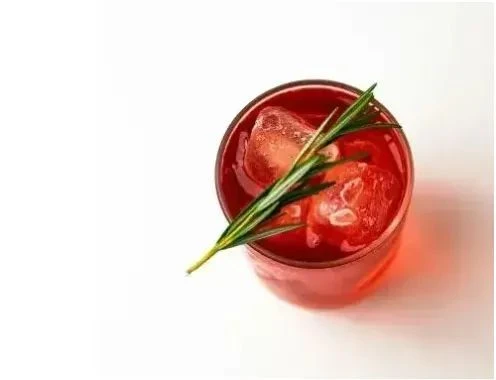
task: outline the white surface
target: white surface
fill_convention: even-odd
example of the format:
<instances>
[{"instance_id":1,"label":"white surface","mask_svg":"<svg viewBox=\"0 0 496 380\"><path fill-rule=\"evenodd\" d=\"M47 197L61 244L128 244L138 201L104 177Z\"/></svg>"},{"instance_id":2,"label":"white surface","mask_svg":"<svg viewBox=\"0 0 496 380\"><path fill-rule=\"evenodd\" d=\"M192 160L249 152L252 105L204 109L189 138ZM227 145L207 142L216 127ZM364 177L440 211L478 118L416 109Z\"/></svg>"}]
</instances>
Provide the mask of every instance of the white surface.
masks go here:
<instances>
[{"instance_id":1,"label":"white surface","mask_svg":"<svg viewBox=\"0 0 496 380\"><path fill-rule=\"evenodd\" d=\"M492 375L493 297L493 206L493 13L491 5L334 5L323 2L204 3L126 2L57 2L4 2L0 7L0 179L0 379L157 378L175 374L328 377L486 377ZM250 99L274 85L302 78L330 78L364 88L378 80L377 96L404 125L416 159L416 187L403 251L382 289L361 303L341 310L317 313L296 308L274 298L254 279L240 249L222 254L191 278L185 278L182 270L210 244L225 224L214 194L213 173L216 149L228 123Z\"/></svg>"}]
</instances>

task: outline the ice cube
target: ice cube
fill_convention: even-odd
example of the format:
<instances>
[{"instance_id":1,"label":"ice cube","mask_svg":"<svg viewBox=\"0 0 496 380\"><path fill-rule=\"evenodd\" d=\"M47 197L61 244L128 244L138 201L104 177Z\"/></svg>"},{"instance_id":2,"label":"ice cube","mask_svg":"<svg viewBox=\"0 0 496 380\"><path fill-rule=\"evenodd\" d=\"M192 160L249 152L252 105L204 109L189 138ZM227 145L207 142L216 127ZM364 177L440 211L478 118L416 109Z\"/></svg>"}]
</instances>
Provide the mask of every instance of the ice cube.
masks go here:
<instances>
[{"instance_id":1,"label":"ice cube","mask_svg":"<svg viewBox=\"0 0 496 380\"><path fill-rule=\"evenodd\" d=\"M263 185L267 185L283 175L290 167L297 155L314 132L314 128L306 121L296 114L281 107L270 106L261 110L257 118L247 145L244 161L246 171L251 178ZM339 155L339 151L337 145L331 144L321 151L328 156L330 160L335 160Z\"/></svg>"},{"instance_id":2,"label":"ice cube","mask_svg":"<svg viewBox=\"0 0 496 380\"><path fill-rule=\"evenodd\" d=\"M335 167L325 174L325 181L336 181L335 185L311 198L308 214L308 225L312 232L330 244L337 246L346 251L352 251L361 248L375 239L383 232L387 225L393 209L399 200L401 189L399 182L392 173L372 164L353 162L349 162Z\"/></svg>"},{"instance_id":3,"label":"ice cube","mask_svg":"<svg viewBox=\"0 0 496 380\"><path fill-rule=\"evenodd\" d=\"M309 204L309 199L302 199L283 207L279 215L266 222L262 227L264 229L290 224L304 223L307 217L307 213ZM303 227L285 233L272 236L268 238L264 239L266 244L273 244L278 247L295 247L304 244L306 230L304 226Z\"/></svg>"},{"instance_id":4,"label":"ice cube","mask_svg":"<svg viewBox=\"0 0 496 380\"><path fill-rule=\"evenodd\" d=\"M386 168L384 164L391 161L389 149L385 143L385 132L376 128L375 130L367 130L356 132L352 134L343 136L339 140L339 146L341 154L346 157L362 152L366 152L369 154L368 163L377 165L383 168Z\"/></svg>"}]
</instances>

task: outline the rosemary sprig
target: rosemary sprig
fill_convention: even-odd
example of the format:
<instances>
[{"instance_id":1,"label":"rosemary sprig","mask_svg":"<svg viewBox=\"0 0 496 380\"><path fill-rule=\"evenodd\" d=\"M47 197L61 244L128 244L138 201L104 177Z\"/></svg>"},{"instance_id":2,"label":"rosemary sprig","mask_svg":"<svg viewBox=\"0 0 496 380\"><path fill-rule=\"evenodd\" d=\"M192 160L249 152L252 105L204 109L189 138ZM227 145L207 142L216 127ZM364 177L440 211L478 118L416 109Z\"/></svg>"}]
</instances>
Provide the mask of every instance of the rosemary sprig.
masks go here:
<instances>
[{"instance_id":1,"label":"rosemary sprig","mask_svg":"<svg viewBox=\"0 0 496 380\"><path fill-rule=\"evenodd\" d=\"M354 155L334 162L327 162L327 158L319 153L324 148L340 136L367 128L402 128L398 125L387 123L371 123L379 112L369 105L373 99L374 84L359 97L352 105L348 107L331 128L331 120L337 111L337 107L331 112L304 146L294 161L288 172L268 187L239 214L230 223L213 246L195 263L186 270L189 275L200 267L219 251L266 238L275 235L301 228L304 224L289 224L261 230L256 230L262 224L279 214L282 207L296 201L315 194L333 185L333 182L310 185L309 181L312 177L321 172L347 161L363 159L368 153Z\"/></svg>"}]
</instances>

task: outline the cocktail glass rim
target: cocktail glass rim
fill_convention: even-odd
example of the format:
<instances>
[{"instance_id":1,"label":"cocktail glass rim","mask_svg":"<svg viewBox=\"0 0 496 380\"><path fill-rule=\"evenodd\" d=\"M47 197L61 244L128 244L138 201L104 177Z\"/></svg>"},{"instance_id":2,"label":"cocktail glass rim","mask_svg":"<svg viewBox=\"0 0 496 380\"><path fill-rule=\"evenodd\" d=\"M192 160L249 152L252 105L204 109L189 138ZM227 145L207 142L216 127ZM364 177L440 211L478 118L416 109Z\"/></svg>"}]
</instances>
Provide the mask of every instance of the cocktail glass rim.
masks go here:
<instances>
[{"instance_id":1,"label":"cocktail glass rim","mask_svg":"<svg viewBox=\"0 0 496 380\"><path fill-rule=\"evenodd\" d=\"M363 248L344 258L320 262L310 262L285 258L255 243L248 244L252 252L260 254L266 259L274 261L287 266L310 269L330 268L349 264L380 248L396 230L405 217L411 200L414 180L411 148L403 131L395 128L392 132L396 134L401 145L401 149L406 155L406 178L405 191L399 208L389 225L377 239ZM217 154L215 166L215 183L217 196L222 210L227 220L231 221L233 216L228 213L226 200L220 185L220 175L222 159L226 146L235 128L246 115L261 102L287 91L293 91L303 87L324 88L336 88L357 97L364 92L354 87L337 81L318 79L309 79L289 82L269 89L253 99L236 115L229 125L221 141ZM398 123L395 118L386 107L375 99L372 104L379 109L393 123Z\"/></svg>"}]
</instances>

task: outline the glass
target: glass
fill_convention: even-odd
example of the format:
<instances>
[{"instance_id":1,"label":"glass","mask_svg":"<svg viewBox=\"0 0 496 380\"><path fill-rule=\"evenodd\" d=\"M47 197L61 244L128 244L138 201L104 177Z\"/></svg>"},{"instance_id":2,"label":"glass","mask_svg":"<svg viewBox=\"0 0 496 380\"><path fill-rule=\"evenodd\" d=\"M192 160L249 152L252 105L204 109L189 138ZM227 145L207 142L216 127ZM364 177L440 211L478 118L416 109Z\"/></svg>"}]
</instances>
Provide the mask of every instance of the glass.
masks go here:
<instances>
[{"instance_id":1,"label":"glass","mask_svg":"<svg viewBox=\"0 0 496 380\"><path fill-rule=\"evenodd\" d=\"M302 306L320 308L335 307L354 301L368 293L397 254L400 236L410 203L413 185L413 165L411 151L403 131L394 129L390 132L395 135L399 150L398 154L402 170L404 189L401 202L394 216L387 227L379 237L367 246L346 257L326 262L313 262L290 259L257 244L247 245L248 255L256 274L280 298ZM278 104L286 106L295 112L313 110L316 114L330 111L331 103L348 105L360 95L361 91L348 85L332 81L320 80L309 80L288 83L269 90L251 101L232 121L225 134L218 151L216 166L216 186L219 202L226 217L231 220L235 213L233 204L246 201L240 192L228 190L233 188L229 181L238 180L229 177L226 173L229 169L226 163L234 162L234 155L239 154L234 147L247 125L252 125L260 109L268 105ZM380 110L380 119L387 122L398 123L393 115L379 102L374 101L374 106Z\"/></svg>"}]
</instances>

